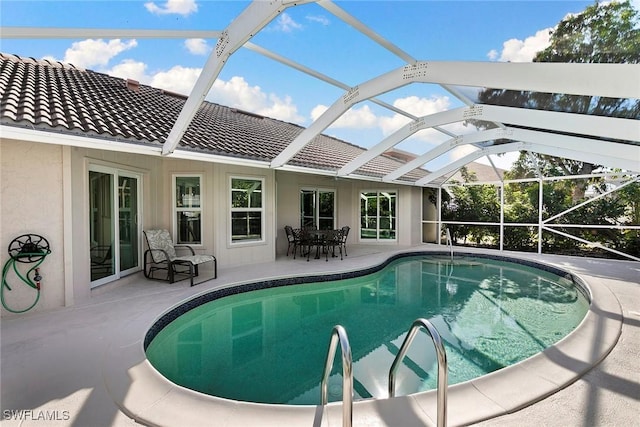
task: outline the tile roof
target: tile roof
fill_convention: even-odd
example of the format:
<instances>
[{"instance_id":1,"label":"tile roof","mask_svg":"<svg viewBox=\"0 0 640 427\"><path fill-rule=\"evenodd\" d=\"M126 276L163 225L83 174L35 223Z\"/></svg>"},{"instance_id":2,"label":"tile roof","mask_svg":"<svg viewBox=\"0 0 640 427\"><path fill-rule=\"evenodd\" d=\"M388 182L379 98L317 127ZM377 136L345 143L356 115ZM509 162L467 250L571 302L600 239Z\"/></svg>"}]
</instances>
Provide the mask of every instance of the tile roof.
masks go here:
<instances>
[{"instance_id":1,"label":"tile roof","mask_svg":"<svg viewBox=\"0 0 640 427\"><path fill-rule=\"evenodd\" d=\"M53 61L35 59L0 53L0 121L3 125L22 126L45 131L62 132L141 144L163 145L185 102L187 97L131 81ZM304 128L296 125L204 101L179 144L181 149L268 162L277 156ZM335 171L365 151L365 149L327 135L318 135L288 163L293 165L331 171ZM400 160L383 154L354 172L361 175L379 177L396 169L404 163ZM426 175L426 170L416 169L400 179L412 182Z\"/></svg>"}]
</instances>

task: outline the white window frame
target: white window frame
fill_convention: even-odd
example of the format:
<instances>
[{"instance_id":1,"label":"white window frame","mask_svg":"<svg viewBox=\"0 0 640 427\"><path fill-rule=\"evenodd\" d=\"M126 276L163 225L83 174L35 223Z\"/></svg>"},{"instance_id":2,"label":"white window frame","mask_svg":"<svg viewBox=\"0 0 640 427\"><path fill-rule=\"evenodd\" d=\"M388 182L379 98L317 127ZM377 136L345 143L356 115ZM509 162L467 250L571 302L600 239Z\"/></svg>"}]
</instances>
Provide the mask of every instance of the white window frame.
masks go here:
<instances>
[{"instance_id":1,"label":"white window frame","mask_svg":"<svg viewBox=\"0 0 640 427\"><path fill-rule=\"evenodd\" d=\"M190 246L199 247L203 246L203 240L205 224L203 219L204 205L204 183L203 174L197 173L174 173L172 177L172 236L175 246L182 246L186 245ZM188 242L180 243L178 237L179 228L178 223L178 213L185 211L197 211L200 215L200 243ZM177 193L177 178L199 178L200 194L199 207L178 207Z\"/></svg>"},{"instance_id":2,"label":"white window frame","mask_svg":"<svg viewBox=\"0 0 640 427\"><path fill-rule=\"evenodd\" d=\"M266 241L266 231L265 226L266 222L265 193L265 177L230 175L228 182L228 189L227 198L229 206L228 240L229 246L239 246L260 244L264 244ZM260 212L261 216L261 222L260 239L246 239L233 241L233 212ZM261 204L260 208L245 207L241 208L234 208L232 204L233 196L233 180L247 180L260 182L261 190Z\"/></svg>"},{"instance_id":3,"label":"white window frame","mask_svg":"<svg viewBox=\"0 0 640 427\"><path fill-rule=\"evenodd\" d=\"M332 228L335 229L337 221L337 190L331 188L309 187L301 187L299 193L299 201L302 196L302 192L313 192L315 197L314 216L314 222L318 228L320 219L319 212L319 193L332 193L334 202L333 207L333 223ZM302 227L303 217L302 212L300 207L299 216L300 214L299 222Z\"/></svg>"},{"instance_id":4,"label":"white window frame","mask_svg":"<svg viewBox=\"0 0 640 427\"><path fill-rule=\"evenodd\" d=\"M358 236L359 240L367 242L397 242L399 229L398 226L398 205L400 192L396 189L361 189L358 194L359 199L358 202ZM395 226L394 230L395 234L395 238L380 238L380 205L378 202L376 216L377 220L376 224L376 237L372 238L362 237L362 211L360 201L363 195L369 193L375 193L379 201L381 193L393 193L395 196L395 210L394 214L395 222Z\"/></svg>"}]
</instances>

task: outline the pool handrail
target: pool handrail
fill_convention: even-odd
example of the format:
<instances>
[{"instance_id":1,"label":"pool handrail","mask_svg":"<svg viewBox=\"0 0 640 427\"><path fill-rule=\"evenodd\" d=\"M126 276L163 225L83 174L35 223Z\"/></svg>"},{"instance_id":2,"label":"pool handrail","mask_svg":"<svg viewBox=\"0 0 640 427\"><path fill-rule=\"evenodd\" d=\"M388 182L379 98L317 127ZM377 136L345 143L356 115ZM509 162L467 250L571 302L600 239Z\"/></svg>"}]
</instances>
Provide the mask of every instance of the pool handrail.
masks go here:
<instances>
[{"instance_id":1,"label":"pool handrail","mask_svg":"<svg viewBox=\"0 0 640 427\"><path fill-rule=\"evenodd\" d=\"M343 427L352 427L353 386L352 354L346 330L340 325L335 325L332 331L323 374L321 382L321 403L324 407L328 402L328 378L331 372L338 342L340 343L342 356L343 378Z\"/></svg>"},{"instance_id":2,"label":"pool handrail","mask_svg":"<svg viewBox=\"0 0 640 427\"><path fill-rule=\"evenodd\" d=\"M448 373L446 354L442 339L436 328L427 319L421 318L417 318L413 323L407 334L403 343L390 368L388 381L389 393L390 398L395 397L395 375L400 363L404 358L408 350L420 327L424 327L429 333L436 349L438 367L437 390L437 426L442 427L446 426L447 410L447 371Z\"/></svg>"},{"instance_id":3,"label":"pool handrail","mask_svg":"<svg viewBox=\"0 0 640 427\"><path fill-rule=\"evenodd\" d=\"M449 246L451 262L453 263L453 259L454 255L453 250L453 245L451 237L450 229L448 228L446 228L446 241L448 248Z\"/></svg>"}]
</instances>

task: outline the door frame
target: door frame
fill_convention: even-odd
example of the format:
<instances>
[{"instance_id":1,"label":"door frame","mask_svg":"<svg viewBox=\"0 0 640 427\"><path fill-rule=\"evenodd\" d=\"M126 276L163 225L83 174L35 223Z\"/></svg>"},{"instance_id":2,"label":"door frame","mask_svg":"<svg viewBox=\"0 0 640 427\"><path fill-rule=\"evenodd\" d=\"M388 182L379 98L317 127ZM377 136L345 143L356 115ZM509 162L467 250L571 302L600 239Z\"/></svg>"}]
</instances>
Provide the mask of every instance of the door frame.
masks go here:
<instances>
[{"instance_id":1,"label":"door frame","mask_svg":"<svg viewBox=\"0 0 640 427\"><path fill-rule=\"evenodd\" d=\"M87 189L90 193L90 187L89 176L90 172L95 172L113 175L112 201L112 222L114 245L113 243L114 273L93 281L91 279L91 266L89 263L89 272L90 288L94 288L114 281L126 276L142 270L143 266L143 259L142 222L143 214L142 209L143 193L143 173L135 171L102 164L89 163L85 177L88 181ZM137 265L126 270L120 271L120 252L121 252L119 239L120 231L120 223L119 216L120 212L119 185L119 177L126 177L136 179L137 207L137 212L134 218L136 225L137 248L136 249L138 262ZM90 194L86 194L88 196L86 209L89 214L88 233L89 242L88 250L90 250L91 228L90 222L91 220L91 205Z\"/></svg>"}]
</instances>

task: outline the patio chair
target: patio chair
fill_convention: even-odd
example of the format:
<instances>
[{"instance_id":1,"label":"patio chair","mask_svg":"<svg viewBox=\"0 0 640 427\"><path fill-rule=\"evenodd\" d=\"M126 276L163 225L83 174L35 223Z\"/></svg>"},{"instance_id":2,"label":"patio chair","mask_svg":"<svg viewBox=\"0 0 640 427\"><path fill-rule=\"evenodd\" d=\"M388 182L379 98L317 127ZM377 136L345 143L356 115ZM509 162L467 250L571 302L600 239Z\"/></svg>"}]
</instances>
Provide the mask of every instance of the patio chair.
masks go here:
<instances>
[{"instance_id":1,"label":"patio chair","mask_svg":"<svg viewBox=\"0 0 640 427\"><path fill-rule=\"evenodd\" d=\"M300 238L300 234L299 230L295 230L290 226L288 225L284 227L287 238L288 244L287 252L287 256L289 255L289 251L293 246L293 250L292 252L295 260L297 247L299 246L301 242Z\"/></svg>"},{"instance_id":2,"label":"patio chair","mask_svg":"<svg viewBox=\"0 0 640 427\"><path fill-rule=\"evenodd\" d=\"M343 230L341 229L339 230L327 230L324 241L324 249L326 256L326 261L328 261L328 256L331 251L332 257L336 257L335 252L338 247L340 251L340 257L343 261L343 249L342 251L343 243Z\"/></svg>"},{"instance_id":3,"label":"patio chair","mask_svg":"<svg viewBox=\"0 0 640 427\"><path fill-rule=\"evenodd\" d=\"M349 226L343 226L341 229L341 251L344 250L344 256L348 256L346 249L346 243L350 228Z\"/></svg>"},{"instance_id":4,"label":"patio chair","mask_svg":"<svg viewBox=\"0 0 640 427\"><path fill-rule=\"evenodd\" d=\"M194 286L193 278L199 276L198 266L203 263L213 261L214 273L214 278L217 278L217 259L212 255L197 255L191 246L183 246L190 251L191 255L182 256L178 256L170 235L167 229L158 229L156 230L147 230L143 232L147 242L148 248L145 252L144 257L144 274L147 279L167 280L171 283L174 283L177 275L187 275L190 279L190 286ZM156 272L163 272L164 278L161 279L154 277Z\"/></svg>"},{"instance_id":5,"label":"patio chair","mask_svg":"<svg viewBox=\"0 0 640 427\"><path fill-rule=\"evenodd\" d=\"M112 274L113 270L113 259L111 245L97 245L90 248L91 274Z\"/></svg>"}]
</instances>

